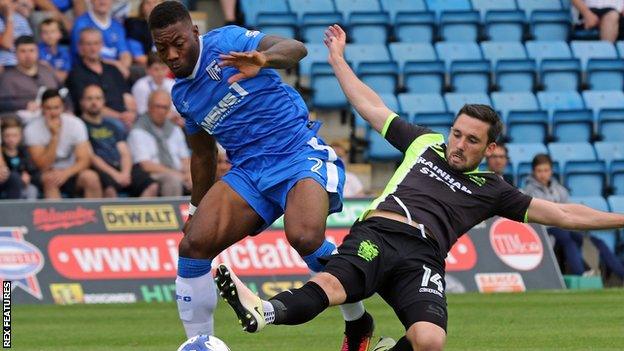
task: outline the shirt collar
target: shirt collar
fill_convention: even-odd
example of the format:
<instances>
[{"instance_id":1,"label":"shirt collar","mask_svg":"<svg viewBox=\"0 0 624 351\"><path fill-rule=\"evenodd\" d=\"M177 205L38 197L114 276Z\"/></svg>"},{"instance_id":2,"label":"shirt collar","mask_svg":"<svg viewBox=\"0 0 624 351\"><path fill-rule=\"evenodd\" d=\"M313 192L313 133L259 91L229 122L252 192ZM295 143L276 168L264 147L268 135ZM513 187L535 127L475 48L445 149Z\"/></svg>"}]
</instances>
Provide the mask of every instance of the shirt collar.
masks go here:
<instances>
[{"instance_id":1,"label":"shirt collar","mask_svg":"<svg viewBox=\"0 0 624 351\"><path fill-rule=\"evenodd\" d=\"M100 30L106 30L110 27L111 23L111 18L112 18L109 14L105 22L101 22L91 10L90 11L89 9L88 14L91 19Z\"/></svg>"}]
</instances>

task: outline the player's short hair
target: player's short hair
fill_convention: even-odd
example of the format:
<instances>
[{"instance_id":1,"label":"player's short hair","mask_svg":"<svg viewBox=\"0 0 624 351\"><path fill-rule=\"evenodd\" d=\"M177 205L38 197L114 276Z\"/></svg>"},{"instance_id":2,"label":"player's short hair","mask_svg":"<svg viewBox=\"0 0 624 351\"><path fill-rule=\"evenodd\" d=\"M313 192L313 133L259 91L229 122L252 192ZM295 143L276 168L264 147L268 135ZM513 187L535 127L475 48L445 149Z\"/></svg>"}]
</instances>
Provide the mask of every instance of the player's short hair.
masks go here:
<instances>
[{"instance_id":1,"label":"player's short hair","mask_svg":"<svg viewBox=\"0 0 624 351\"><path fill-rule=\"evenodd\" d=\"M39 29L40 29L44 26L46 26L52 24L56 24L59 30L62 30L63 26L59 19L53 18L48 18L44 20L39 24Z\"/></svg>"},{"instance_id":2,"label":"player's short hair","mask_svg":"<svg viewBox=\"0 0 624 351\"><path fill-rule=\"evenodd\" d=\"M534 171L536 167L543 164L549 164L552 168L553 162L551 158L548 154L546 154L541 153L534 156L534 157L532 161L532 168Z\"/></svg>"},{"instance_id":3,"label":"player's short hair","mask_svg":"<svg viewBox=\"0 0 624 351\"><path fill-rule=\"evenodd\" d=\"M62 101L63 99L63 97L60 92L59 89L49 89L45 90L41 97L41 104L45 103L46 101L55 97L57 97L61 98Z\"/></svg>"},{"instance_id":4,"label":"player's short hair","mask_svg":"<svg viewBox=\"0 0 624 351\"><path fill-rule=\"evenodd\" d=\"M487 143L497 142L501 135L503 129L503 125L501 120L497 113L493 110L490 106L481 104L465 104L458 113L455 119L456 120L460 115L465 114L473 118L475 118L485 122L490 125L488 132L488 139Z\"/></svg>"},{"instance_id":5,"label":"player's short hair","mask_svg":"<svg viewBox=\"0 0 624 351\"><path fill-rule=\"evenodd\" d=\"M191 17L186 7L181 3L177 1L164 1L155 7L150 14L148 21L150 30L166 28L179 22L185 22L192 23Z\"/></svg>"},{"instance_id":6,"label":"player's short hair","mask_svg":"<svg viewBox=\"0 0 624 351\"><path fill-rule=\"evenodd\" d=\"M30 44L36 45L36 42L33 36L25 35L21 36L20 36L15 40L14 45L16 49L21 45L25 45Z\"/></svg>"}]
</instances>

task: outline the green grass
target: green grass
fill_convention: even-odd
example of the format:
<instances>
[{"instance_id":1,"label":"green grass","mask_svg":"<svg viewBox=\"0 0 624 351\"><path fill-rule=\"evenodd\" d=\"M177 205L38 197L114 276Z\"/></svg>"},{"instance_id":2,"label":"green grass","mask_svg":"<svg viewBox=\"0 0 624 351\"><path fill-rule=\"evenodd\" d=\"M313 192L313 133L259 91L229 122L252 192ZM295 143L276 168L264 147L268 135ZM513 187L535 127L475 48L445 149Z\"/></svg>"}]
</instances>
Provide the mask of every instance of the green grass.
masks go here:
<instances>
[{"instance_id":1,"label":"green grass","mask_svg":"<svg viewBox=\"0 0 624 351\"><path fill-rule=\"evenodd\" d=\"M624 289L609 289L600 291L580 292L567 291L555 292L536 292L521 294L462 294L448 296L450 318L447 350L624 350ZM184 340L175 304L140 304L130 305L13 306L13 349L18 350L72 351L119 350L172 351ZM336 351L340 348L343 325L338 309L332 308L322 314L313 321L303 326L271 326L259 334L250 335L242 332L228 306L220 301L215 321L217 335L225 341L233 351L295 350ZM366 301L366 306L376 319L376 335L400 337L404 331L391 310L378 296Z\"/></svg>"}]
</instances>

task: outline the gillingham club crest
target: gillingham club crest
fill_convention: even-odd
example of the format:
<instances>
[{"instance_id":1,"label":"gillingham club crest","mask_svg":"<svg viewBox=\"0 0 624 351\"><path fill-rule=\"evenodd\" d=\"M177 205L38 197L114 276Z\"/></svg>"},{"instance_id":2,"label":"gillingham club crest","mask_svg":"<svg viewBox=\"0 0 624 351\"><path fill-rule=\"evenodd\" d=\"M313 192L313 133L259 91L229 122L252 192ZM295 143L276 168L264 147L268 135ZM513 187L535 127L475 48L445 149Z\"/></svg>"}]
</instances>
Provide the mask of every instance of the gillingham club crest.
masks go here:
<instances>
[{"instance_id":1,"label":"gillingham club crest","mask_svg":"<svg viewBox=\"0 0 624 351\"><path fill-rule=\"evenodd\" d=\"M9 280L13 282L12 288L19 287L31 295L40 300L42 299L42 293L36 275L44 267L44 256L38 248L24 239L27 229L24 227L0 227L0 280L4 281Z\"/></svg>"}]
</instances>

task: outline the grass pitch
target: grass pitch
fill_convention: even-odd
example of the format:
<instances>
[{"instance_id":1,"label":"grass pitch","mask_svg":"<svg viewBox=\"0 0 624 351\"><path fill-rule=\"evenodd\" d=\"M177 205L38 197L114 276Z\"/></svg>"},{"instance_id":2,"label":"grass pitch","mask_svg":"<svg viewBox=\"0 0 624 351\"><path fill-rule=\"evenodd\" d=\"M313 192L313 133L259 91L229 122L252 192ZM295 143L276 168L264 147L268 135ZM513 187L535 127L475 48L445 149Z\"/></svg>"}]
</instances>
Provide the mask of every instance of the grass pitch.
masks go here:
<instances>
[{"instance_id":1,"label":"grass pitch","mask_svg":"<svg viewBox=\"0 0 624 351\"><path fill-rule=\"evenodd\" d=\"M517 294L461 294L448 296L450 322L447 350L624 350L624 288L586 292L560 291ZM39 305L13 306L12 335L13 349L33 351L118 351L122 350L153 351L173 351L185 339L177 314L175 304L153 304L142 303L130 305L95 305L47 306ZM337 308L331 308L306 325L293 327L287 326L270 326L259 334L250 335L242 332L236 321L235 315L223 301L220 301L215 319L217 336L224 340L233 351L300 350L339 351L344 323ZM399 338L404 331L391 309L377 296L366 301L366 306L376 319L376 338L381 335Z\"/></svg>"}]
</instances>

